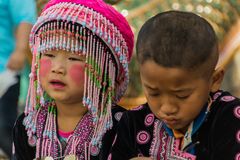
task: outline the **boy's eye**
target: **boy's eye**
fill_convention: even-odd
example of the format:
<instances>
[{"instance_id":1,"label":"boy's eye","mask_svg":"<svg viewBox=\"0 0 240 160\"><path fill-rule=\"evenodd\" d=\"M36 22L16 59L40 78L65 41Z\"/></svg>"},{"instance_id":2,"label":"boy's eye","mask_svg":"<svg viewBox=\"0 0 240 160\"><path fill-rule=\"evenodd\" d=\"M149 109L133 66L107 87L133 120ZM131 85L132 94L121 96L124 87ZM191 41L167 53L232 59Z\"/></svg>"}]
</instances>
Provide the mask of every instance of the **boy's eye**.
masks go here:
<instances>
[{"instance_id":1,"label":"boy's eye","mask_svg":"<svg viewBox=\"0 0 240 160\"><path fill-rule=\"evenodd\" d=\"M186 99L191 95L177 95L175 96L179 99Z\"/></svg>"},{"instance_id":2,"label":"boy's eye","mask_svg":"<svg viewBox=\"0 0 240 160\"><path fill-rule=\"evenodd\" d=\"M148 95L152 97L156 97L160 95L159 93L148 93Z\"/></svg>"}]
</instances>

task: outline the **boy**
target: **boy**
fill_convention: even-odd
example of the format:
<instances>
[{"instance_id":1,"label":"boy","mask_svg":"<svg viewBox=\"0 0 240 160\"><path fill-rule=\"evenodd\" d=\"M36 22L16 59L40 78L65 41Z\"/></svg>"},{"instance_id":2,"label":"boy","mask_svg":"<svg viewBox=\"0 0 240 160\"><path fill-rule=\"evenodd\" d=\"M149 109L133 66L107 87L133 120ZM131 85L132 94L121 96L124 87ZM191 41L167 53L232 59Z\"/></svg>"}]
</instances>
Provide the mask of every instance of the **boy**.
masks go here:
<instances>
[{"instance_id":1,"label":"boy","mask_svg":"<svg viewBox=\"0 0 240 160\"><path fill-rule=\"evenodd\" d=\"M139 107L133 111L129 111L125 113L120 121L115 144L113 146L111 156L113 160L128 159L135 157L148 157L158 160L187 160L191 159L208 160L240 160L240 101L227 92L220 91L219 88L224 74L222 68L215 68L218 60L218 45L216 36L212 27L206 20L192 13L177 11L168 11L157 15L150 19L144 24L139 33L136 47L138 60L140 65L140 74L142 83L147 100L147 103Z\"/></svg>"}]
</instances>

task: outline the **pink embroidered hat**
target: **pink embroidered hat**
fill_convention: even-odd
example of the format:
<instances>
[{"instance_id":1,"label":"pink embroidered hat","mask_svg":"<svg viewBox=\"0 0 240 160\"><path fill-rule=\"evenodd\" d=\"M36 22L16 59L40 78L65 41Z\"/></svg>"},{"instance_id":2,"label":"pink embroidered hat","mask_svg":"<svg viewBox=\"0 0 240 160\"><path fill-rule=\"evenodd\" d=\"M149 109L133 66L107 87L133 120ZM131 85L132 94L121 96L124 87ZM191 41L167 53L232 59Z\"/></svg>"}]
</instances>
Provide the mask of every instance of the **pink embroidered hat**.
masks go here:
<instances>
[{"instance_id":1,"label":"pink embroidered hat","mask_svg":"<svg viewBox=\"0 0 240 160\"><path fill-rule=\"evenodd\" d=\"M128 63L131 59L134 42L134 37L131 29L128 23L124 17L111 6L103 2L103 0L51 0L45 7L42 13L34 26L30 35L30 45L33 50L35 43L36 45L36 39L39 35L43 37L42 32L49 29L53 31L57 28L60 30L68 30L72 33L71 27L63 22L70 22L73 24L80 24L84 29L85 27L98 36L110 49L117 63L119 72L118 70L117 80L119 84L116 88L115 99L116 103L120 99L125 92L128 82ZM68 46L69 43L62 41L58 41L50 36L48 40L51 45L52 46L46 46L46 43L42 46L40 51L59 48L60 49L67 49L71 48L71 51L79 52L83 46L79 46L80 48ZM49 23L44 29L43 25L52 21L58 21L54 23ZM46 33L44 38L41 39L46 41ZM78 29L76 26L74 30ZM84 47L83 50L84 53Z\"/></svg>"},{"instance_id":2,"label":"pink embroidered hat","mask_svg":"<svg viewBox=\"0 0 240 160\"><path fill-rule=\"evenodd\" d=\"M86 8L93 9L95 12L92 16L97 13L98 13L100 17L101 15L104 17L101 17L102 22L97 21L99 17L88 17L86 22L84 18L86 17L80 17L83 16L85 15L82 13L79 13L79 17L76 21L84 26L85 25L90 29L95 32L94 30L98 29L99 33L101 30L101 25L99 29L98 23L102 23L106 25L102 27L107 27L107 33L102 30L104 35L100 35L98 34L98 36L104 39L108 42L109 47L110 47L118 52L118 47L120 47L121 46L114 45L113 40L109 39L110 36L110 39L114 35L109 35L109 32L113 34L116 34L116 36L121 36L118 38L123 38L123 44L121 45L126 45L127 47L128 52L125 54L129 62L131 58L134 42L134 36L132 30L131 30L129 25L125 18L117 11L111 6L105 3L103 3L103 0L87 1L89 0L53 0L48 3L44 9L45 10L46 10L50 7L59 3L68 3L66 2L72 3L76 3L86 7ZM73 16L78 16L76 15L69 15L70 17L75 18L77 18ZM118 34L114 33L114 31L119 32ZM91 13L89 13L89 16L91 16ZM96 23L94 27L94 24L91 23ZM76 9L75 11L80 11ZM106 19L107 23L105 21ZM57 15L60 16L62 15Z\"/></svg>"},{"instance_id":3,"label":"pink embroidered hat","mask_svg":"<svg viewBox=\"0 0 240 160\"><path fill-rule=\"evenodd\" d=\"M112 7L101 0L50 0L46 6L32 29L30 36L30 44L33 54L32 68L30 76L30 82L25 111L27 117L25 121L26 128L28 129L28 136L32 136L36 131L36 123L33 115L37 114L41 108L47 104L52 105L52 100L41 87L39 75L39 61L41 53L53 50L65 50L77 54L86 56L83 104L88 108L93 118L93 123L95 127L91 142L91 145L95 146L99 145L102 137L105 132L112 127L111 107L118 102L125 92L129 81L128 74L128 64L131 58L134 42L134 37L131 29L128 23L124 17Z\"/></svg>"}]
</instances>

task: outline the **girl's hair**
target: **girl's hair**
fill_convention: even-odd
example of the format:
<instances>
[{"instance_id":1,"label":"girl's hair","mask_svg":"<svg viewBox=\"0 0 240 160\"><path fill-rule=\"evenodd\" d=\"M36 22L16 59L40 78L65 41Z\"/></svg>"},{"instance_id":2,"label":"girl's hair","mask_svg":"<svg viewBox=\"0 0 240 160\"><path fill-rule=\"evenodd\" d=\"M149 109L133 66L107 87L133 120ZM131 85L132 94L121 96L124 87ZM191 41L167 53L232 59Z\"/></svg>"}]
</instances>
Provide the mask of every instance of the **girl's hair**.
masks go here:
<instances>
[{"instance_id":1,"label":"girl's hair","mask_svg":"<svg viewBox=\"0 0 240 160\"><path fill-rule=\"evenodd\" d=\"M30 37L30 44L33 54L32 68L30 76L30 81L28 94L25 111L26 117L24 121L30 141L35 134L43 134L48 139L55 140L51 129L55 124L54 119L56 119L56 111L54 101L42 88L40 83L39 72L40 65L39 61L41 53L53 50L63 50L86 56L83 105L87 107L92 117L93 129L93 133L89 147L100 147L102 137L106 131L112 127L111 107L118 102L123 95L127 87L128 81L128 63L132 55L133 43L133 34L125 18L112 7L106 4L101 0L51 0L46 6L32 29ZM42 152L40 148L46 144L45 139L38 138L37 149L36 158L49 155L51 151ZM45 114L48 117L46 121L40 117ZM44 108L48 108L46 113L42 113ZM80 143L77 136L74 141ZM77 143L72 145L72 148L76 147ZM48 145L54 145L53 142ZM72 150L76 152L77 149ZM39 130L35 128L41 128Z\"/></svg>"},{"instance_id":2,"label":"girl's hair","mask_svg":"<svg viewBox=\"0 0 240 160\"><path fill-rule=\"evenodd\" d=\"M197 68L206 62L209 63L208 67L214 68L217 62L218 58L218 45L217 38L213 29L211 25L204 19L194 13L178 11L169 11L160 13L148 20L143 26L140 31L138 35L136 47L138 59L141 65L147 60L152 60L158 64L165 67L177 67L187 69L193 69Z\"/></svg>"}]
</instances>

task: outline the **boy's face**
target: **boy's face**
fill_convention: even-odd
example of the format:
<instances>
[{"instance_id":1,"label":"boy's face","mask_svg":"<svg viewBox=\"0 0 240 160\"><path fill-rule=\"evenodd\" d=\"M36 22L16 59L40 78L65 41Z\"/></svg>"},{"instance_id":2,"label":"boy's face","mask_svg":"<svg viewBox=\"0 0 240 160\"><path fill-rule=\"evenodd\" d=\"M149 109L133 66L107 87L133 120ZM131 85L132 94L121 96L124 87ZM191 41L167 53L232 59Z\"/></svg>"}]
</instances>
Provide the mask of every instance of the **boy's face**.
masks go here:
<instances>
[{"instance_id":1,"label":"boy's face","mask_svg":"<svg viewBox=\"0 0 240 160\"><path fill-rule=\"evenodd\" d=\"M207 103L212 84L211 80L203 77L199 76L197 72L191 72L184 69L176 68L169 68L163 67L151 60L147 60L147 61L140 65L140 74L143 87L150 108L156 117L164 121L167 126L172 129L178 130L182 132L185 132L188 126L198 115L205 104Z\"/></svg>"},{"instance_id":2,"label":"boy's face","mask_svg":"<svg viewBox=\"0 0 240 160\"><path fill-rule=\"evenodd\" d=\"M41 56L40 63L40 70L39 72L40 76L40 80L42 88L47 92L49 96L53 98L56 102L72 104L70 103L82 103L82 99L84 90L84 73L85 57L70 53L66 51L60 50L58 51L46 51L48 52L42 54Z\"/></svg>"}]
</instances>

